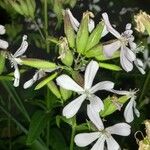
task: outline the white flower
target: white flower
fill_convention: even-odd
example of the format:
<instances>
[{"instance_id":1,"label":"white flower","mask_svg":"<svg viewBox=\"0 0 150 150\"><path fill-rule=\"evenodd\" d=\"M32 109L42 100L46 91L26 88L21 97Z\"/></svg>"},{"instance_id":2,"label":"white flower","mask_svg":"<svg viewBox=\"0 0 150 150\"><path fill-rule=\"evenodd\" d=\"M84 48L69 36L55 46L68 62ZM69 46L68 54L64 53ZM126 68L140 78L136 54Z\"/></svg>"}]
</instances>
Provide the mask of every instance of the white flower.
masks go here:
<instances>
[{"instance_id":1,"label":"white flower","mask_svg":"<svg viewBox=\"0 0 150 150\"><path fill-rule=\"evenodd\" d=\"M144 64L143 68L146 69L147 65L150 69L150 59L148 50L147 48L144 52L143 56L144 58Z\"/></svg>"},{"instance_id":2,"label":"white flower","mask_svg":"<svg viewBox=\"0 0 150 150\"><path fill-rule=\"evenodd\" d=\"M46 73L50 73L50 72L54 71L54 69L52 70L48 69L50 70L45 70L41 69L37 71L36 71L33 77L29 80L25 82L23 87L25 88L23 89L26 89L30 87L37 81L46 76Z\"/></svg>"},{"instance_id":3,"label":"white flower","mask_svg":"<svg viewBox=\"0 0 150 150\"><path fill-rule=\"evenodd\" d=\"M134 112L138 118L140 116L140 112L139 111L136 107L136 100L135 102L136 96L135 95L137 91L123 91L115 90L111 90L111 92L121 95L125 95L131 98L130 100L125 108L124 113L124 115L126 122L130 123L131 122L134 120Z\"/></svg>"},{"instance_id":4,"label":"white flower","mask_svg":"<svg viewBox=\"0 0 150 150\"><path fill-rule=\"evenodd\" d=\"M130 128L132 127L126 123L119 123L109 127L105 128L99 115L99 113L95 112L89 104L88 108L88 115L90 119L95 126L98 130L99 131L89 133L85 133L77 134L74 139L75 143L80 147L84 147L87 146L93 142L96 141L96 142L92 148L90 149L93 150L104 150L105 144L106 141L107 149L110 150L118 150L120 147L118 143L116 141L112 136L112 134L114 134L124 136L128 136L130 134L131 130Z\"/></svg>"},{"instance_id":5,"label":"white flower","mask_svg":"<svg viewBox=\"0 0 150 150\"><path fill-rule=\"evenodd\" d=\"M136 58L135 53L131 50L133 49L137 46L136 45L133 41L134 41L134 38L132 34L134 32L131 29L131 24L127 24L126 26L126 30L121 34L112 27L109 21L109 19L107 13L103 13L102 15L107 29L110 33L114 35L117 39L116 41L110 44L106 45L103 46L104 52L107 57L112 57L113 53L117 50L119 49L121 50L120 55L120 62L124 70L128 72L132 70L133 68L133 62Z\"/></svg>"},{"instance_id":6,"label":"white flower","mask_svg":"<svg viewBox=\"0 0 150 150\"><path fill-rule=\"evenodd\" d=\"M134 63L135 65L142 74L145 74L144 65L144 64L141 59L136 58L134 61Z\"/></svg>"},{"instance_id":7,"label":"white flower","mask_svg":"<svg viewBox=\"0 0 150 150\"><path fill-rule=\"evenodd\" d=\"M15 69L14 74L14 79L15 77L14 82L14 86L17 87L19 86L20 78L20 74L18 66L19 62L20 64L19 57L20 57L24 54L27 49L28 45L28 42L25 40L27 40L27 36L25 34L22 39L22 43L18 50L13 54L9 54L8 56L8 60L9 59L11 63L11 67L13 67Z\"/></svg>"},{"instance_id":8,"label":"white flower","mask_svg":"<svg viewBox=\"0 0 150 150\"><path fill-rule=\"evenodd\" d=\"M3 49L7 49L9 45L8 42L1 39L0 40L0 48ZM0 25L0 35L6 34L5 33L6 31L4 26L2 25Z\"/></svg>"},{"instance_id":9,"label":"white flower","mask_svg":"<svg viewBox=\"0 0 150 150\"><path fill-rule=\"evenodd\" d=\"M87 99L90 101L90 104L92 108L98 112L104 108L104 106L102 100L93 93L97 92L99 90L104 90L108 91L114 87L114 83L109 81L105 81L97 83L97 84L92 87L93 81L96 74L99 68L99 66L97 62L95 61L91 61L88 65L85 72L84 83L84 88L79 85L72 79L67 75L63 75L59 76L56 80L58 85L65 89L70 90L71 90L80 94L80 96L68 104L63 110L63 115L67 117L67 118L71 118L72 117L76 114L84 100Z\"/></svg>"}]
</instances>

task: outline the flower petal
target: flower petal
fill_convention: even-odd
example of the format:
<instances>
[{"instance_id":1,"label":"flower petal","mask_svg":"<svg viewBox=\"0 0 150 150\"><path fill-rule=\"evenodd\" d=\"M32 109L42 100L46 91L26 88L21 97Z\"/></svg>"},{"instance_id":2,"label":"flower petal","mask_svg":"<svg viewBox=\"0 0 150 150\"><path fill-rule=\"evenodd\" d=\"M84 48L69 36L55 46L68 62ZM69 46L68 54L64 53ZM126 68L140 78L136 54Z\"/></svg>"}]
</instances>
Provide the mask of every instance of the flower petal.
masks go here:
<instances>
[{"instance_id":1,"label":"flower petal","mask_svg":"<svg viewBox=\"0 0 150 150\"><path fill-rule=\"evenodd\" d=\"M104 109L104 105L101 99L97 96L93 94L89 99L90 100L90 104L93 110L96 110L94 111L99 112Z\"/></svg>"},{"instance_id":2,"label":"flower petal","mask_svg":"<svg viewBox=\"0 0 150 150\"><path fill-rule=\"evenodd\" d=\"M111 89L110 92L120 95L129 95L130 93L130 91L118 90Z\"/></svg>"},{"instance_id":3,"label":"flower petal","mask_svg":"<svg viewBox=\"0 0 150 150\"><path fill-rule=\"evenodd\" d=\"M124 111L124 115L126 122L130 123L131 122L134 120L133 109L134 101L132 98L128 103Z\"/></svg>"},{"instance_id":4,"label":"flower petal","mask_svg":"<svg viewBox=\"0 0 150 150\"><path fill-rule=\"evenodd\" d=\"M125 54L126 48L127 47L123 46L121 48L120 58L120 62L123 69L128 72L132 70L133 68L133 63L127 59Z\"/></svg>"},{"instance_id":5,"label":"flower petal","mask_svg":"<svg viewBox=\"0 0 150 150\"><path fill-rule=\"evenodd\" d=\"M104 81L100 82L93 86L90 90L91 93L94 93L100 90L104 90L108 91L112 89L113 89L114 85L114 83L110 81Z\"/></svg>"},{"instance_id":6,"label":"flower petal","mask_svg":"<svg viewBox=\"0 0 150 150\"><path fill-rule=\"evenodd\" d=\"M135 65L142 74L145 74L144 66L143 62L139 59L136 59L134 62Z\"/></svg>"},{"instance_id":7,"label":"flower petal","mask_svg":"<svg viewBox=\"0 0 150 150\"><path fill-rule=\"evenodd\" d=\"M104 150L105 137L102 135L97 141L94 145L91 150Z\"/></svg>"},{"instance_id":8,"label":"flower petal","mask_svg":"<svg viewBox=\"0 0 150 150\"><path fill-rule=\"evenodd\" d=\"M26 41L27 39L27 35L24 35L22 39L22 43L18 50L14 53L14 57L18 57L24 54L28 47L28 42Z\"/></svg>"},{"instance_id":9,"label":"flower petal","mask_svg":"<svg viewBox=\"0 0 150 150\"><path fill-rule=\"evenodd\" d=\"M116 124L112 126L106 128L105 130L111 133L112 134L114 134L124 136L128 136L130 134L131 130L131 126L126 123L120 123Z\"/></svg>"},{"instance_id":10,"label":"flower petal","mask_svg":"<svg viewBox=\"0 0 150 150\"><path fill-rule=\"evenodd\" d=\"M84 88L84 89L88 89L87 90L91 88L93 81L97 72L99 68L99 66L97 62L95 61L89 61L91 62L87 65L85 73L85 79L84 83L85 81Z\"/></svg>"},{"instance_id":11,"label":"flower petal","mask_svg":"<svg viewBox=\"0 0 150 150\"><path fill-rule=\"evenodd\" d=\"M74 141L75 142L77 146L82 147L84 147L90 144L100 137L100 132L94 132L90 133L84 133L78 134L75 136Z\"/></svg>"},{"instance_id":12,"label":"flower petal","mask_svg":"<svg viewBox=\"0 0 150 150\"><path fill-rule=\"evenodd\" d=\"M70 10L71 9L66 9L67 14L68 13L70 20L70 21L72 25L72 26L76 32L77 32L80 24L77 19L73 16Z\"/></svg>"},{"instance_id":13,"label":"flower petal","mask_svg":"<svg viewBox=\"0 0 150 150\"><path fill-rule=\"evenodd\" d=\"M14 70L15 68L14 75L14 79L15 77L14 82L14 84L12 84L16 87L20 86L19 85L20 79L20 74L18 66L15 62L13 65L14 65Z\"/></svg>"},{"instance_id":14,"label":"flower petal","mask_svg":"<svg viewBox=\"0 0 150 150\"><path fill-rule=\"evenodd\" d=\"M138 109L136 107L136 101L134 99L134 104L133 105L134 111L137 117L140 117L140 113Z\"/></svg>"},{"instance_id":15,"label":"flower petal","mask_svg":"<svg viewBox=\"0 0 150 150\"><path fill-rule=\"evenodd\" d=\"M0 25L0 35L6 34L5 33L6 31L4 26L2 25Z\"/></svg>"},{"instance_id":16,"label":"flower petal","mask_svg":"<svg viewBox=\"0 0 150 150\"><path fill-rule=\"evenodd\" d=\"M100 117L98 112L93 109L91 105L88 105L87 108L87 114L89 118L92 122L97 128L97 129L102 130L104 129L104 126L102 121Z\"/></svg>"},{"instance_id":17,"label":"flower petal","mask_svg":"<svg viewBox=\"0 0 150 150\"><path fill-rule=\"evenodd\" d=\"M83 92L84 91L82 87L81 87L72 79L67 75L64 74L60 76L56 79L58 85L64 88L64 89L71 90L77 92Z\"/></svg>"},{"instance_id":18,"label":"flower petal","mask_svg":"<svg viewBox=\"0 0 150 150\"><path fill-rule=\"evenodd\" d=\"M86 95L82 95L80 96L74 100L64 107L63 112L63 116L65 116L67 118L72 118L77 112L81 106L86 97Z\"/></svg>"},{"instance_id":19,"label":"flower petal","mask_svg":"<svg viewBox=\"0 0 150 150\"><path fill-rule=\"evenodd\" d=\"M109 33L109 30L108 32L107 28L105 24L102 32L101 37L103 37Z\"/></svg>"},{"instance_id":20,"label":"flower petal","mask_svg":"<svg viewBox=\"0 0 150 150\"><path fill-rule=\"evenodd\" d=\"M91 31L93 30L95 26L95 23L92 18L91 20L90 18L88 26L89 30L89 32L93 32Z\"/></svg>"},{"instance_id":21,"label":"flower petal","mask_svg":"<svg viewBox=\"0 0 150 150\"><path fill-rule=\"evenodd\" d=\"M106 138L107 148L109 150L119 150L120 146L119 145L116 141L111 135L109 138Z\"/></svg>"},{"instance_id":22,"label":"flower petal","mask_svg":"<svg viewBox=\"0 0 150 150\"><path fill-rule=\"evenodd\" d=\"M135 53L132 51L127 47L125 47L126 53L126 57L127 57L129 61L134 61L136 58Z\"/></svg>"},{"instance_id":23,"label":"flower petal","mask_svg":"<svg viewBox=\"0 0 150 150\"><path fill-rule=\"evenodd\" d=\"M103 48L104 54L107 56L105 57L110 57L111 58L113 56L114 52L118 50L121 46L121 42L118 40L110 44L104 45L103 44Z\"/></svg>"},{"instance_id":24,"label":"flower petal","mask_svg":"<svg viewBox=\"0 0 150 150\"><path fill-rule=\"evenodd\" d=\"M7 49L9 45L8 42L0 39L0 48L3 49Z\"/></svg>"},{"instance_id":25,"label":"flower petal","mask_svg":"<svg viewBox=\"0 0 150 150\"><path fill-rule=\"evenodd\" d=\"M120 39L121 35L121 34L112 27L109 20L107 13L103 13L102 16L108 31L112 34L117 38Z\"/></svg>"}]
</instances>

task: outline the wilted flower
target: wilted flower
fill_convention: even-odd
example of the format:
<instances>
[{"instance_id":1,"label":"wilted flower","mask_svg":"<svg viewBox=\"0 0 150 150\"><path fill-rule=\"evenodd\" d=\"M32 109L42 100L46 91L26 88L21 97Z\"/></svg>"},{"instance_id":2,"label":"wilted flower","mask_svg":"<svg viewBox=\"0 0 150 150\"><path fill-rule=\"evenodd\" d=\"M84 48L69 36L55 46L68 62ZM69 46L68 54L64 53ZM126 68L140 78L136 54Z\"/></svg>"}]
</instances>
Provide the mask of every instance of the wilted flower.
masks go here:
<instances>
[{"instance_id":1,"label":"wilted flower","mask_svg":"<svg viewBox=\"0 0 150 150\"><path fill-rule=\"evenodd\" d=\"M1 39L0 40L0 48L3 49L7 49L9 45L8 42ZM1 35L5 34L6 30L4 26L2 25L0 25L0 35Z\"/></svg>"},{"instance_id":2,"label":"wilted flower","mask_svg":"<svg viewBox=\"0 0 150 150\"><path fill-rule=\"evenodd\" d=\"M105 141L106 142L108 150L118 150L120 147L118 143L116 141L112 136L112 134L114 134L124 136L128 136L130 134L131 130L130 128L132 127L126 123L119 123L109 127L105 128L99 115L99 113L97 113L93 110L91 106L89 105L87 109L88 109L88 115L90 119L97 129L98 131L93 132L89 133L81 133L76 135L74 139L75 143L80 147L84 147L87 146L93 142L96 141L96 142L92 148L90 149L93 150L104 150L105 145Z\"/></svg>"},{"instance_id":3,"label":"wilted flower","mask_svg":"<svg viewBox=\"0 0 150 150\"><path fill-rule=\"evenodd\" d=\"M97 96L94 93L100 90L104 90L109 91L114 87L114 83L109 81L105 81L97 83L97 84L92 87L93 81L96 74L99 68L99 66L97 62L95 61L91 61L88 65L85 71L84 86L84 88L79 85L72 79L69 76L64 74L60 76L56 79L58 85L65 89L73 91L78 93L80 96L68 104L63 110L63 115L69 118L73 117L77 112L81 106L81 105L85 99L88 99L90 102L90 106L95 110L98 112L104 108L104 106L102 100Z\"/></svg>"},{"instance_id":4,"label":"wilted flower","mask_svg":"<svg viewBox=\"0 0 150 150\"><path fill-rule=\"evenodd\" d=\"M27 35L24 35L22 39L22 43L18 50L13 54L9 53L11 54L8 54L8 59L9 59L11 63L11 67L13 67L15 69L14 74L15 79L14 80L14 86L17 87L19 86L20 78L20 74L18 66L19 63L20 65L19 59L18 58L22 57L25 52L26 51L28 46L28 42L26 41L27 39Z\"/></svg>"},{"instance_id":5,"label":"wilted flower","mask_svg":"<svg viewBox=\"0 0 150 150\"><path fill-rule=\"evenodd\" d=\"M131 24L127 24L126 26L126 30L121 34L112 27L109 21L109 19L107 13L103 13L102 15L107 29L110 33L114 35L118 40L117 40L110 44L106 45L103 46L104 52L107 57L112 57L113 54L116 50L121 49L120 56L120 62L124 70L128 72L132 70L133 68L133 61L137 58L132 50L132 49L136 48L136 44L134 42L134 36L132 35L133 31L131 29Z\"/></svg>"},{"instance_id":6,"label":"wilted flower","mask_svg":"<svg viewBox=\"0 0 150 150\"><path fill-rule=\"evenodd\" d=\"M140 112L139 111L136 107L136 103L135 98L136 100L136 95L135 95L137 91L121 91L112 89L111 92L121 95L125 95L131 98L130 99L130 100L125 108L124 113L124 115L126 122L130 123L131 122L134 120L134 112L138 118L140 116Z\"/></svg>"},{"instance_id":7,"label":"wilted flower","mask_svg":"<svg viewBox=\"0 0 150 150\"><path fill-rule=\"evenodd\" d=\"M51 69L47 70L49 69L45 70L41 69L39 70L37 70L31 79L25 82L23 87L25 88L23 89L26 89L30 87L37 81L46 76L46 73L49 73L55 70L49 70Z\"/></svg>"}]
</instances>

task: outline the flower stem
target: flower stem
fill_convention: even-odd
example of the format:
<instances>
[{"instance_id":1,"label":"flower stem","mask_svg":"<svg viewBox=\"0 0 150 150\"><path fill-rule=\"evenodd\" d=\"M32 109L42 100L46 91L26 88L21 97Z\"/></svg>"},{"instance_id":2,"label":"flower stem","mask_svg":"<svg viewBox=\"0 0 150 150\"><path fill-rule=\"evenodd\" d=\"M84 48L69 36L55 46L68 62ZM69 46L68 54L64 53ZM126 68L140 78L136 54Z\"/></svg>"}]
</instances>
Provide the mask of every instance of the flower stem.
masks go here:
<instances>
[{"instance_id":1,"label":"flower stem","mask_svg":"<svg viewBox=\"0 0 150 150\"><path fill-rule=\"evenodd\" d=\"M141 94L139 98L139 102L141 102L142 101L148 86L149 86L150 76L150 71L149 71L145 80L142 90Z\"/></svg>"},{"instance_id":2,"label":"flower stem","mask_svg":"<svg viewBox=\"0 0 150 150\"><path fill-rule=\"evenodd\" d=\"M71 137L70 146L70 150L73 150L74 148L74 141L75 131L75 127L73 125L72 130Z\"/></svg>"}]
</instances>

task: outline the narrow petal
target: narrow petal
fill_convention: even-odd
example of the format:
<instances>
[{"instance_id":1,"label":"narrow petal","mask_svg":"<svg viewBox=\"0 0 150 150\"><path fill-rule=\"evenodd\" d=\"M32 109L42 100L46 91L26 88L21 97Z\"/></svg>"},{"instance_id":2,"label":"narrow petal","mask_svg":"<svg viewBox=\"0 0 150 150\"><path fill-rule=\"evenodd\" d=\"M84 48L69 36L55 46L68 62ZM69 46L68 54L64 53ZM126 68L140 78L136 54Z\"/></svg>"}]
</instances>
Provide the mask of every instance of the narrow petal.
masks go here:
<instances>
[{"instance_id":1,"label":"narrow petal","mask_svg":"<svg viewBox=\"0 0 150 150\"><path fill-rule=\"evenodd\" d=\"M85 73L85 77L84 81L85 79L84 83L85 81L84 88L85 89L87 90L91 88L93 81L97 72L99 68L99 66L97 62L95 61L89 61L91 62L87 65Z\"/></svg>"},{"instance_id":2,"label":"narrow petal","mask_svg":"<svg viewBox=\"0 0 150 150\"><path fill-rule=\"evenodd\" d=\"M126 123L119 123L117 124L116 124L105 129L107 131L111 133L112 134L114 134L124 136L128 136L130 134L131 130L131 126Z\"/></svg>"},{"instance_id":3,"label":"narrow petal","mask_svg":"<svg viewBox=\"0 0 150 150\"><path fill-rule=\"evenodd\" d=\"M110 92L120 95L129 95L130 93L130 91L118 90L111 89Z\"/></svg>"},{"instance_id":4,"label":"narrow petal","mask_svg":"<svg viewBox=\"0 0 150 150\"><path fill-rule=\"evenodd\" d=\"M89 30L89 32L93 32L91 31L93 30L95 26L95 23L92 18L91 20L90 18L88 26Z\"/></svg>"},{"instance_id":5,"label":"narrow petal","mask_svg":"<svg viewBox=\"0 0 150 150\"><path fill-rule=\"evenodd\" d=\"M89 99L90 100L90 104L93 110L94 110L99 113L100 111L104 109L104 105L101 99L97 96L93 94Z\"/></svg>"},{"instance_id":6,"label":"narrow petal","mask_svg":"<svg viewBox=\"0 0 150 150\"><path fill-rule=\"evenodd\" d=\"M135 53L132 51L127 47L125 47L126 49L125 48L126 52L126 57L127 57L129 61L134 61L136 58Z\"/></svg>"},{"instance_id":7,"label":"narrow petal","mask_svg":"<svg viewBox=\"0 0 150 150\"><path fill-rule=\"evenodd\" d=\"M124 46L122 46L121 49L120 62L123 69L128 72L132 70L133 68L133 63L127 59L126 54L125 56L126 47Z\"/></svg>"},{"instance_id":8,"label":"narrow petal","mask_svg":"<svg viewBox=\"0 0 150 150\"><path fill-rule=\"evenodd\" d=\"M93 86L90 90L91 93L94 93L100 90L104 90L109 91L114 88L114 83L110 81L104 81L100 82Z\"/></svg>"},{"instance_id":9,"label":"narrow petal","mask_svg":"<svg viewBox=\"0 0 150 150\"><path fill-rule=\"evenodd\" d=\"M104 150L105 139L106 138L102 135L97 141L94 145L91 150Z\"/></svg>"},{"instance_id":10,"label":"narrow petal","mask_svg":"<svg viewBox=\"0 0 150 150\"><path fill-rule=\"evenodd\" d=\"M147 60L149 55L148 53L148 49L145 50L143 55L145 60Z\"/></svg>"},{"instance_id":11,"label":"narrow petal","mask_svg":"<svg viewBox=\"0 0 150 150\"><path fill-rule=\"evenodd\" d=\"M0 39L0 48L3 49L7 49L9 45L8 42Z\"/></svg>"},{"instance_id":12,"label":"narrow petal","mask_svg":"<svg viewBox=\"0 0 150 150\"><path fill-rule=\"evenodd\" d=\"M75 31L77 32L80 24L77 19L73 16L70 10L71 9L68 9L66 10L68 14L72 25Z\"/></svg>"},{"instance_id":13,"label":"narrow petal","mask_svg":"<svg viewBox=\"0 0 150 150\"><path fill-rule=\"evenodd\" d=\"M108 32L107 28L105 24L102 32L101 37L103 37L109 33L109 30Z\"/></svg>"},{"instance_id":14,"label":"narrow petal","mask_svg":"<svg viewBox=\"0 0 150 150\"><path fill-rule=\"evenodd\" d=\"M97 129L102 130L104 129L104 126L102 121L100 117L98 112L93 109L91 105L88 105L87 108L87 114L89 118L92 122L97 128Z\"/></svg>"},{"instance_id":15,"label":"narrow petal","mask_svg":"<svg viewBox=\"0 0 150 150\"><path fill-rule=\"evenodd\" d=\"M65 116L67 118L72 118L78 111L86 97L86 95L82 95L80 96L74 100L64 107L63 112L63 116Z\"/></svg>"},{"instance_id":16,"label":"narrow petal","mask_svg":"<svg viewBox=\"0 0 150 150\"><path fill-rule=\"evenodd\" d=\"M134 120L133 111L134 100L132 98L127 105L124 111L124 115L126 122L130 123L131 122Z\"/></svg>"},{"instance_id":17,"label":"narrow petal","mask_svg":"<svg viewBox=\"0 0 150 150\"><path fill-rule=\"evenodd\" d=\"M81 87L72 79L67 75L64 74L60 76L56 79L58 85L64 88L64 89L71 90L77 92L83 92L84 91L82 87Z\"/></svg>"},{"instance_id":18,"label":"narrow petal","mask_svg":"<svg viewBox=\"0 0 150 150\"><path fill-rule=\"evenodd\" d=\"M94 132L90 133L84 133L78 134L75 136L74 141L75 142L77 146L82 147L84 147L90 144L100 137L100 132Z\"/></svg>"},{"instance_id":19,"label":"narrow petal","mask_svg":"<svg viewBox=\"0 0 150 150\"><path fill-rule=\"evenodd\" d=\"M145 74L144 66L143 62L139 59L136 59L134 62L135 65L142 74Z\"/></svg>"},{"instance_id":20,"label":"narrow petal","mask_svg":"<svg viewBox=\"0 0 150 150\"><path fill-rule=\"evenodd\" d=\"M2 25L0 25L0 35L6 34L5 33L6 31L4 26Z\"/></svg>"},{"instance_id":21,"label":"narrow petal","mask_svg":"<svg viewBox=\"0 0 150 150\"><path fill-rule=\"evenodd\" d=\"M112 34L117 38L120 39L121 36L120 33L113 28L110 23L107 13L103 13L102 16L108 31Z\"/></svg>"},{"instance_id":22,"label":"narrow petal","mask_svg":"<svg viewBox=\"0 0 150 150\"><path fill-rule=\"evenodd\" d=\"M109 150L119 150L120 146L119 145L116 141L111 135L109 138L106 138L107 148Z\"/></svg>"},{"instance_id":23,"label":"narrow petal","mask_svg":"<svg viewBox=\"0 0 150 150\"><path fill-rule=\"evenodd\" d=\"M134 104L133 105L134 111L137 117L140 117L140 113L138 109L136 107L136 101L134 99Z\"/></svg>"},{"instance_id":24,"label":"narrow petal","mask_svg":"<svg viewBox=\"0 0 150 150\"><path fill-rule=\"evenodd\" d=\"M27 35L24 35L22 39L22 43L18 50L15 52L14 57L18 57L24 54L28 47L28 42L26 41L27 39Z\"/></svg>"},{"instance_id":25,"label":"narrow petal","mask_svg":"<svg viewBox=\"0 0 150 150\"><path fill-rule=\"evenodd\" d=\"M113 56L114 52L118 50L121 46L121 42L118 40L110 44L104 45L103 44L103 49L104 53L106 56L107 57L111 58Z\"/></svg>"},{"instance_id":26,"label":"narrow petal","mask_svg":"<svg viewBox=\"0 0 150 150\"><path fill-rule=\"evenodd\" d=\"M24 89L26 89L32 86L36 81L32 79L31 79L27 81L26 81L23 86Z\"/></svg>"},{"instance_id":27,"label":"narrow petal","mask_svg":"<svg viewBox=\"0 0 150 150\"><path fill-rule=\"evenodd\" d=\"M132 23L128 23L127 25L126 23L126 30L130 30L132 25L130 24Z\"/></svg>"},{"instance_id":28,"label":"narrow petal","mask_svg":"<svg viewBox=\"0 0 150 150\"><path fill-rule=\"evenodd\" d=\"M14 75L14 79L15 77L14 82L13 86L14 85L16 87L20 86L19 85L20 79L20 74L19 70L18 65L14 63L14 70L15 68Z\"/></svg>"}]
</instances>

